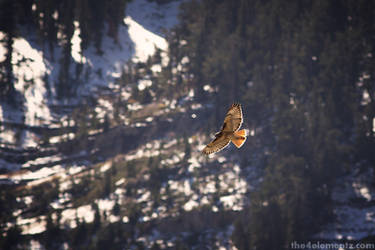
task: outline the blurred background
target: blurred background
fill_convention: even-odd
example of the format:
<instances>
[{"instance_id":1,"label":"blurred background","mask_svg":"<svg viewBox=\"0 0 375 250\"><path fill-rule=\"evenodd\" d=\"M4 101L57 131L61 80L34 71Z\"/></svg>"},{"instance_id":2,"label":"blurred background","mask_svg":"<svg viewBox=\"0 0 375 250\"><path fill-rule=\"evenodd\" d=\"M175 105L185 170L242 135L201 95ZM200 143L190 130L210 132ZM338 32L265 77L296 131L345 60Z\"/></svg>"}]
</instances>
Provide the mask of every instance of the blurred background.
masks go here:
<instances>
[{"instance_id":1,"label":"blurred background","mask_svg":"<svg viewBox=\"0 0 375 250\"><path fill-rule=\"evenodd\" d=\"M375 2L360 0L337 1L309 0L278 1L274 0L109 0L68 0L62 1L0 0L0 249L299 249L307 242L348 243L355 244L353 249L375 249ZM244 118L243 127L249 130L249 137L242 148L236 149L233 145L209 157L200 152L221 127L226 112L233 101L242 103Z\"/></svg>"}]
</instances>

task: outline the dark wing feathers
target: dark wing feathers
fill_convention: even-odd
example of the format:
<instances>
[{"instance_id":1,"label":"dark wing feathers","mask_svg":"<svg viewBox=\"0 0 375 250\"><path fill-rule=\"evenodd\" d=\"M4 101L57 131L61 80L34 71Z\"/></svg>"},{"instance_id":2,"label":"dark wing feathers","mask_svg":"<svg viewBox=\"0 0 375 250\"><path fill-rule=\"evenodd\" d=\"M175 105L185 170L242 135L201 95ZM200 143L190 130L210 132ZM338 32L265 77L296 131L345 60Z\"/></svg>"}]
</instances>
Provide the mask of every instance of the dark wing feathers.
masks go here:
<instances>
[{"instance_id":1,"label":"dark wing feathers","mask_svg":"<svg viewBox=\"0 0 375 250\"><path fill-rule=\"evenodd\" d=\"M227 113L224 120L224 123L220 132L218 133L217 134L215 139L211 142L203 149L203 153L208 154L214 153L219 151L226 147L230 142L231 141L229 135L228 137L228 132L230 134L236 131L238 131L242 124L243 118L242 112L241 105L237 103L233 103L235 104L232 104ZM227 133L222 133L225 132Z\"/></svg>"},{"instance_id":2,"label":"dark wing feathers","mask_svg":"<svg viewBox=\"0 0 375 250\"><path fill-rule=\"evenodd\" d=\"M223 135L223 133L218 133L220 134L217 134L215 139L211 142L203 149L203 153L208 154L214 153L219 151L226 147L230 142L230 140L228 136Z\"/></svg>"}]
</instances>

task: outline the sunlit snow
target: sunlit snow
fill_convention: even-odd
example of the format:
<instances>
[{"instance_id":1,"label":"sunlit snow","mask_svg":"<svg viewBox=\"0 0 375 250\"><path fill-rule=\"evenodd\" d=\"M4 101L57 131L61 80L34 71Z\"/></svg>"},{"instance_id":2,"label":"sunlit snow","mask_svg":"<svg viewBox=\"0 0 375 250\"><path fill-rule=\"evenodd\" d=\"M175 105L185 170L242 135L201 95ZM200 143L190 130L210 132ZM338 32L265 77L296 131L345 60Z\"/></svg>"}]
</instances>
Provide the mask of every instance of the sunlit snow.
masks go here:
<instances>
[{"instance_id":1,"label":"sunlit snow","mask_svg":"<svg viewBox=\"0 0 375 250\"><path fill-rule=\"evenodd\" d=\"M40 179L45 178L56 173L60 172L62 167L60 166L62 165L56 165L52 167L45 167L33 172L31 171L27 171L20 173L22 174L12 176L12 179L15 180L29 180Z\"/></svg>"},{"instance_id":2,"label":"sunlit snow","mask_svg":"<svg viewBox=\"0 0 375 250\"><path fill-rule=\"evenodd\" d=\"M141 91L148 87L150 87L152 85L152 81L148 79L142 79L138 81L138 89Z\"/></svg>"},{"instance_id":3,"label":"sunlit snow","mask_svg":"<svg viewBox=\"0 0 375 250\"><path fill-rule=\"evenodd\" d=\"M203 86L203 90L210 93L214 92L214 88L211 86L207 84Z\"/></svg>"},{"instance_id":4,"label":"sunlit snow","mask_svg":"<svg viewBox=\"0 0 375 250\"><path fill-rule=\"evenodd\" d=\"M49 109L46 102L46 91L45 84L43 80L44 75L50 73L50 70L46 67L43 56L43 53L32 47L28 41L23 38L14 39L12 59L13 70L15 79L15 88L25 95L25 102L24 106L25 112L25 124L33 126L50 123L52 119Z\"/></svg>"},{"instance_id":5,"label":"sunlit snow","mask_svg":"<svg viewBox=\"0 0 375 250\"><path fill-rule=\"evenodd\" d=\"M7 51L4 45L2 44L0 44L0 62L3 62L6 58L6 53ZM0 41L4 39L5 35L4 33L0 31ZM0 117L1 119L1 115Z\"/></svg>"},{"instance_id":6,"label":"sunlit snow","mask_svg":"<svg viewBox=\"0 0 375 250\"><path fill-rule=\"evenodd\" d=\"M100 171L101 172L105 172L111 168L112 167L112 163L111 162L107 162L101 166Z\"/></svg>"},{"instance_id":7,"label":"sunlit snow","mask_svg":"<svg viewBox=\"0 0 375 250\"><path fill-rule=\"evenodd\" d=\"M79 22L75 21L74 22L74 26L75 30L73 35L71 39L71 43L72 45L71 50L71 54L74 60L78 63L86 63L86 58L82 55L81 50L81 42L80 33Z\"/></svg>"},{"instance_id":8,"label":"sunlit snow","mask_svg":"<svg viewBox=\"0 0 375 250\"><path fill-rule=\"evenodd\" d=\"M40 157L33 160L31 160L22 165L23 168L27 168L34 165L40 165L49 163L59 161L63 158L62 157L61 155L54 155L50 156Z\"/></svg>"},{"instance_id":9,"label":"sunlit snow","mask_svg":"<svg viewBox=\"0 0 375 250\"><path fill-rule=\"evenodd\" d=\"M94 212L91 207L91 205L84 205L77 208L71 208L63 210L61 214L61 223L64 224L68 225L69 227L73 228L77 227L75 219L77 218L81 220L83 220L88 223L92 222L94 219Z\"/></svg>"},{"instance_id":10,"label":"sunlit snow","mask_svg":"<svg viewBox=\"0 0 375 250\"><path fill-rule=\"evenodd\" d=\"M156 48L160 48L161 50L165 51L169 48L165 39L149 31L142 26L140 24L133 20L131 16L127 16L124 20L124 23L129 27L128 29L129 35L134 44L135 48L135 53L133 57L133 61L147 61L148 57L154 54L156 50Z\"/></svg>"},{"instance_id":11,"label":"sunlit snow","mask_svg":"<svg viewBox=\"0 0 375 250\"><path fill-rule=\"evenodd\" d=\"M46 227L46 225L45 216L40 216L38 217L28 218L24 219L20 217L17 218L17 225L19 225L20 226L22 230L22 234L36 234L45 231Z\"/></svg>"},{"instance_id":12,"label":"sunlit snow","mask_svg":"<svg viewBox=\"0 0 375 250\"><path fill-rule=\"evenodd\" d=\"M53 207L55 209L63 209L64 207L64 205L63 204L68 202L70 201L72 197L71 194L67 193L61 193L63 192L59 193L59 197L54 202L50 203L51 207Z\"/></svg>"},{"instance_id":13,"label":"sunlit snow","mask_svg":"<svg viewBox=\"0 0 375 250\"><path fill-rule=\"evenodd\" d=\"M356 193L369 201L372 199L371 193L370 192L368 188L368 187L361 185L361 183L354 182L352 185Z\"/></svg>"},{"instance_id":14,"label":"sunlit snow","mask_svg":"<svg viewBox=\"0 0 375 250\"><path fill-rule=\"evenodd\" d=\"M184 210L189 211L199 206L199 203L193 200L190 200L184 204Z\"/></svg>"}]
</instances>

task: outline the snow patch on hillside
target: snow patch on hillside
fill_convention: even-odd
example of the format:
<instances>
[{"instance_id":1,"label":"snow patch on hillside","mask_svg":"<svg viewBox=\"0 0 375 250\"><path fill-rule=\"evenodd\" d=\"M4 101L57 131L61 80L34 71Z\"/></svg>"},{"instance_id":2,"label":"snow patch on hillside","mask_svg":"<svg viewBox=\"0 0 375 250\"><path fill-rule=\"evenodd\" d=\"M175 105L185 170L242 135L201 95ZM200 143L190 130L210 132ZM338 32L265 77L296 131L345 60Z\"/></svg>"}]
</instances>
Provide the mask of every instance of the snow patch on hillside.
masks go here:
<instances>
[{"instance_id":1,"label":"snow patch on hillside","mask_svg":"<svg viewBox=\"0 0 375 250\"><path fill-rule=\"evenodd\" d=\"M87 62L86 58L82 55L81 44L82 39L80 37L80 33L79 22L75 21L74 22L74 26L75 30L71 39L71 45L72 43L71 51L72 49L71 54L76 63L85 63Z\"/></svg>"},{"instance_id":2,"label":"snow patch on hillside","mask_svg":"<svg viewBox=\"0 0 375 250\"><path fill-rule=\"evenodd\" d=\"M124 20L124 25L120 25L117 41L107 36L102 37L102 53L98 53L97 49L92 44L87 50L82 51L80 45L81 40L80 35L79 22L74 22L75 31L71 40L72 44L72 50L71 55L74 62L82 64L85 79L81 79L82 83L78 91L79 95L85 96L96 89L96 86L111 86L115 78L119 77L126 63L131 59L137 62L146 61L148 57L153 55L157 48L167 52L168 44L162 36L161 30L170 28L177 23L178 6L182 1L174 1L170 3L161 5L143 0L130 2L127 8ZM48 103L59 103L55 100L49 100L46 95L47 91L43 78L48 75L51 86L51 92L55 95L59 66L59 60L52 60L52 57L59 58L60 49L56 48L53 57L48 50L42 52L33 42L33 35L14 39L12 59L13 69L15 80L15 87L24 97L24 122L23 115L4 117L4 107L0 104L0 120L8 119L12 122L23 123L30 126L50 125L53 119ZM32 135L26 135L24 146L34 146ZM5 46L0 44L0 62L5 59L6 51ZM166 52L163 56L163 65L167 62ZM4 39L4 33L0 32L0 39ZM75 65L71 64L71 70L73 74Z\"/></svg>"},{"instance_id":3,"label":"snow patch on hillside","mask_svg":"<svg viewBox=\"0 0 375 250\"><path fill-rule=\"evenodd\" d=\"M18 38L14 40L13 48L12 61L15 83L15 89L24 94L25 100L24 108L25 116L25 125L34 126L49 124L52 119L46 100L46 90L43 78L45 74L49 74L50 70L46 66L44 60L43 53L35 48L33 48L27 40L23 38Z\"/></svg>"},{"instance_id":4,"label":"snow patch on hillside","mask_svg":"<svg viewBox=\"0 0 375 250\"><path fill-rule=\"evenodd\" d=\"M39 217L27 218L20 218L22 217L17 218L17 225L21 227L22 233L23 234L36 234L45 231L46 227L46 216L37 216Z\"/></svg>"},{"instance_id":5,"label":"snow patch on hillside","mask_svg":"<svg viewBox=\"0 0 375 250\"><path fill-rule=\"evenodd\" d=\"M132 19L131 16L127 16L124 20L124 23L129 26L128 30L130 38L133 41L135 49L135 52L132 59L136 62L145 62L148 58L150 56L154 54L157 48L161 49L162 51L166 51L168 47L167 43L165 39L151 32L146 29L141 25ZM166 64L167 62L163 63Z\"/></svg>"},{"instance_id":6,"label":"snow patch on hillside","mask_svg":"<svg viewBox=\"0 0 375 250\"><path fill-rule=\"evenodd\" d=\"M87 223L90 223L94 221L94 217L95 213L92 209L91 205L85 205L75 208L71 208L63 210L61 214L61 223L71 228L75 228L77 226L76 219L78 218L81 222L84 221Z\"/></svg>"},{"instance_id":7,"label":"snow patch on hillside","mask_svg":"<svg viewBox=\"0 0 375 250\"><path fill-rule=\"evenodd\" d=\"M6 58L6 51L5 46L0 45L0 62L4 61ZM0 41L4 39L5 38L5 34L4 33L0 31Z\"/></svg>"},{"instance_id":8,"label":"snow patch on hillside","mask_svg":"<svg viewBox=\"0 0 375 250\"><path fill-rule=\"evenodd\" d=\"M115 79L121 75L126 63L130 60L137 62L144 62L155 53L156 49L162 50L162 60L163 65L167 64L168 60L166 53L168 49L167 41L163 37L161 32L157 32L164 28L168 29L174 26L177 22L178 7L181 1L176 1L166 4L160 5L142 0L137 0L128 4L126 11L126 16L124 19L124 25L120 25L117 42L108 36L104 36L102 42L102 54L98 54L96 48L92 45L86 51L81 51L79 44L80 40L79 35L80 32L77 24L72 41L73 45L72 52L72 56L76 62L84 63L85 70L91 72L85 82L90 82L90 86L88 86L81 91L83 95L87 89L92 91L92 86L111 86Z\"/></svg>"}]
</instances>

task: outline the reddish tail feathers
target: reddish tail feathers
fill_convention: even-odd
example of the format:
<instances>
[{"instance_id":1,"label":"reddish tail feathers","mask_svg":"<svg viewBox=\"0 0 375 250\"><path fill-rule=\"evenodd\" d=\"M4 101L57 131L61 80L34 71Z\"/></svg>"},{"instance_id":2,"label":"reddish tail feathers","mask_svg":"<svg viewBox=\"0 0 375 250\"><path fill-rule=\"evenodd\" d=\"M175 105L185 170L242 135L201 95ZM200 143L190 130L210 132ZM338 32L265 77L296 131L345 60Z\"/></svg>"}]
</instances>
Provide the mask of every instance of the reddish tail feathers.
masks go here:
<instances>
[{"instance_id":1,"label":"reddish tail feathers","mask_svg":"<svg viewBox=\"0 0 375 250\"><path fill-rule=\"evenodd\" d=\"M238 148L239 148L243 145L246 140L246 135L247 137L246 130L244 129L240 130L235 132L235 136L238 138L232 139L232 143Z\"/></svg>"}]
</instances>

